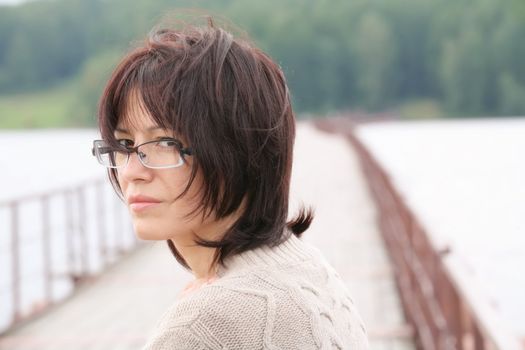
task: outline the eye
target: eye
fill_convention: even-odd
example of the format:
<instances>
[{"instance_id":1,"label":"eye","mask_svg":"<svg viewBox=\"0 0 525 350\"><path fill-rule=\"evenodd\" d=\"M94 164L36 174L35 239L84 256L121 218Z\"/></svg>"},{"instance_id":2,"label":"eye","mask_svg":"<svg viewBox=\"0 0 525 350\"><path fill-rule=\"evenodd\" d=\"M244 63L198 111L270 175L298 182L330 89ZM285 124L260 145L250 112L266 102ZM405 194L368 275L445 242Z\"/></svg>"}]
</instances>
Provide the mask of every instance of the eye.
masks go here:
<instances>
[{"instance_id":1,"label":"eye","mask_svg":"<svg viewBox=\"0 0 525 350\"><path fill-rule=\"evenodd\" d=\"M133 147L134 142L132 140L126 139L118 139L117 142L118 144L123 146L127 148Z\"/></svg>"},{"instance_id":2,"label":"eye","mask_svg":"<svg viewBox=\"0 0 525 350\"><path fill-rule=\"evenodd\" d=\"M158 140L157 145L161 147L170 147L170 148L179 146L178 145L178 143L175 139L171 138L162 138Z\"/></svg>"}]
</instances>

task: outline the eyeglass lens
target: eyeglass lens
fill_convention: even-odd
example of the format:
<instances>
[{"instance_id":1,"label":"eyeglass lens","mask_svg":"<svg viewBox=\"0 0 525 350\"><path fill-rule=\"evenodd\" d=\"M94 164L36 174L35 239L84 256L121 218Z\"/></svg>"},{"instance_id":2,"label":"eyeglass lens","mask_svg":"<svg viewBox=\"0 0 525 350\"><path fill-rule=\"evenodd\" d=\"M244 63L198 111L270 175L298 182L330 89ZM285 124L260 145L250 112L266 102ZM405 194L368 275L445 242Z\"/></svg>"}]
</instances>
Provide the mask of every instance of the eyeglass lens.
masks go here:
<instances>
[{"instance_id":1,"label":"eyeglass lens","mask_svg":"<svg viewBox=\"0 0 525 350\"><path fill-rule=\"evenodd\" d=\"M142 164L151 167L167 167L180 165L182 161L179 148L175 142L167 140L161 140L156 142L146 143L139 146L136 152ZM117 149L108 145L104 142L99 142L95 144L96 153L100 163L108 167L116 168L125 166L127 163L132 152Z\"/></svg>"}]
</instances>

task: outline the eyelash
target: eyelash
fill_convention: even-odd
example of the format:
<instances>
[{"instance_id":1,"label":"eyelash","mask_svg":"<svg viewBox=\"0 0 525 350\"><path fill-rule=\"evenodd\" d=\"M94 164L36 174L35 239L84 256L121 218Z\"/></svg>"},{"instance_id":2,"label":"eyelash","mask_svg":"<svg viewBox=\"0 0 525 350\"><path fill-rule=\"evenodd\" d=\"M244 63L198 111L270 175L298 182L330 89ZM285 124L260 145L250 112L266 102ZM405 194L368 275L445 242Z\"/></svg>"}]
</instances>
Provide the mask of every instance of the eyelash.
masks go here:
<instances>
[{"instance_id":1,"label":"eyelash","mask_svg":"<svg viewBox=\"0 0 525 350\"><path fill-rule=\"evenodd\" d=\"M123 146L130 146L132 147L134 143L132 140L128 139L116 139L117 143Z\"/></svg>"},{"instance_id":2,"label":"eyelash","mask_svg":"<svg viewBox=\"0 0 525 350\"><path fill-rule=\"evenodd\" d=\"M124 146L133 147L134 145L134 141L129 139L121 138L123 139L117 139L116 142ZM150 141L175 141L175 139L170 137L159 137L152 140ZM123 140L126 143L122 144ZM129 141L129 145L128 143Z\"/></svg>"}]
</instances>

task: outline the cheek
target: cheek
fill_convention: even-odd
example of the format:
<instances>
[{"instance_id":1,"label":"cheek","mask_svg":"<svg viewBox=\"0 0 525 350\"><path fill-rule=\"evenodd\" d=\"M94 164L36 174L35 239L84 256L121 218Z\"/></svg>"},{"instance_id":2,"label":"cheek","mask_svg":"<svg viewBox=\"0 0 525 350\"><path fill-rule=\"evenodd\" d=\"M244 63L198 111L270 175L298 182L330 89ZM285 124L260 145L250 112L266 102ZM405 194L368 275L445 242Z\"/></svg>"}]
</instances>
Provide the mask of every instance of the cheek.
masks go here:
<instances>
[{"instance_id":1,"label":"cheek","mask_svg":"<svg viewBox=\"0 0 525 350\"><path fill-rule=\"evenodd\" d=\"M195 209L196 202L189 199L188 195L177 200L164 203L159 209L149 215L140 217L138 216L133 218L133 224L136 233L139 238L149 240L165 240L170 238L179 239L182 237L191 238L194 232L199 232L203 224L201 215L197 214L188 215Z\"/></svg>"},{"instance_id":2,"label":"cheek","mask_svg":"<svg viewBox=\"0 0 525 350\"><path fill-rule=\"evenodd\" d=\"M170 194L170 198L171 200L167 208L169 212L166 218L176 218L179 223L190 220L194 221L193 215L188 218L188 214L192 213L195 209L199 207L200 201L200 186L195 180L183 196L177 199L176 198L186 189L187 181L179 181L171 184L175 186L166 187Z\"/></svg>"},{"instance_id":3,"label":"cheek","mask_svg":"<svg viewBox=\"0 0 525 350\"><path fill-rule=\"evenodd\" d=\"M141 217L134 217L133 222L137 236L140 238L150 240L164 240L170 238L185 236L189 237L194 232L198 232L203 225L202 218L199 213L190 215L195 209L199 207L200 201L199 193L201 185L200 178L197 177L184 196L176 199L186 188L189 178L189 174L182 174L172 171L168 172L160 173L152 183L144 184L144 187L155 188L155 193L162 194L165 201L159 209Z\"/></svg>"},{"instance_id":4,"label":"cheek","mask_svg":"<svg viewBox=\"0 0 525 350\"><path fill-rule=\"evenodd\" d=\"M176 168L160 174L157 179L159 185L167 198L171 200L171 203L186 203L192 200L198 192L199 184L198 178L195 179L184 196L175 201L176 198L183 193L187 186L190 179L191 171L190 169L182 168L183 169Z\"/></svg>"}]
</instances>

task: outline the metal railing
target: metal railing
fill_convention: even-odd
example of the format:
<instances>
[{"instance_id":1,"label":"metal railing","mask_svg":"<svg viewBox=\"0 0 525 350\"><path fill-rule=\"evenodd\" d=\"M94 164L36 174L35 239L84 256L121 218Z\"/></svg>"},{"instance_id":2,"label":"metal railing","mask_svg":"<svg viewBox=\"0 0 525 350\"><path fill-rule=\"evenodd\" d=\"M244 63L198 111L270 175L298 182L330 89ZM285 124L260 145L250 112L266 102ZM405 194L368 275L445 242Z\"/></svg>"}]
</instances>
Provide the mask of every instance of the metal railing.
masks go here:
<instances>
[{"instance_id":1,"label":"metal railing","mask_svg":"<svg viewBox=\"0 0 525 350\"><path fill-rule=\"evenodd\" d=\"M462 268L447 246L439 246L433 242L417 218L407 206L398 192L394 187L389 176L353 132L354 122L342 118L335 120L327 120L316 122L317 127L326 131L341 133L346 136L357 153L378 210L378 221L382 235L393 263L398 287L405 315L416 331L416 346L421 349L430 350L436 349L483 350L497 349L502 350L525 349L515 338L499 325L484 302L477 299L477 295L471 292L465 284L465 274L461 274Z\"/></svg>"},{"instance_id":2,"label":"metal railing","mask_svg":"<svg viewBox=\"0 0 525 350\"><path fill-rule=\"evenodd\" d=\"M0 202L0 309L2 314L0 318L0 334L37 315L68 297L80 283L94 276L138 245L125 207L117 197L106 179L97 179L72 187Z\"/></svg>"}]
</instances>

